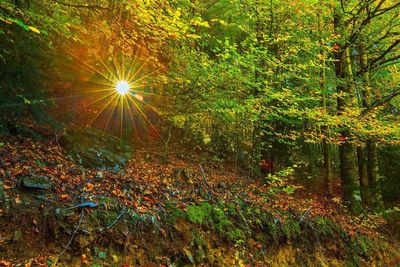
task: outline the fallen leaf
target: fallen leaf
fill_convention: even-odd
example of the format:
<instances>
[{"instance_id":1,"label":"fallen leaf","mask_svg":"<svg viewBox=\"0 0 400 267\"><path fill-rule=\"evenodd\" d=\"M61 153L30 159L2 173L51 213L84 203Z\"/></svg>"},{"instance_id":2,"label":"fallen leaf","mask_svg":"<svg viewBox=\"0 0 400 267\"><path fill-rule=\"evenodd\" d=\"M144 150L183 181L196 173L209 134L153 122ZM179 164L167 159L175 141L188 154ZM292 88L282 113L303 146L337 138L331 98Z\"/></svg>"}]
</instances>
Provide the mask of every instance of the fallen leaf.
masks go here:
<instances>
[{"instance_id":1,"label":"fallen leaf","mask_svg":"<svg viewBox=\"0 0 400 267\"><path fill-rule=\"evenodd\" d=\"M118 258L116 255L112 255L113 260L116 262L118 262L119 259Z\"/></svg>"},{"instance_id":2,"label":"fallen leaf","mask_svg":"<svg viewBox=\"0 0 400 267\"><path fill-rule=\"evenodd\" d=\"M87 191L92 191L94 189L94 185L91 183L87 183L86 185L85 183L84 191L89 192Z\"/></svg>"}]
</instances>

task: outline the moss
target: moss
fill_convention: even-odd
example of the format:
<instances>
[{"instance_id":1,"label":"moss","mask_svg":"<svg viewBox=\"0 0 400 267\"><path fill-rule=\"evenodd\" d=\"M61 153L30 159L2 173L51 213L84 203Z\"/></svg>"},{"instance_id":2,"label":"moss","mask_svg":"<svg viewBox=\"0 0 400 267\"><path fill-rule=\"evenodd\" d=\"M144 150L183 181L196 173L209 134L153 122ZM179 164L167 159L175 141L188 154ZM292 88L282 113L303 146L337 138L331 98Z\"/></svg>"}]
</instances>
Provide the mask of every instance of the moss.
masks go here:
<instances>
[{"instance_id":1,"label":"moss","mask_svg":"<svg viewBox=\"0 0 400 267\"><path fill-rule=\"evenodd\" d=\"M193 246L196 248L192 251L194 251L194 255L195 261L196 262L200 263L205 261L206 257L206 252L209 248L209 245L203 237L204 236L200 233L202 232L195 232L194 235L193 242Z\"/></svg>"},{"instance_id":2,"label":"moss","mask_svg":"<svg viewBox=\"0 0 400 267\"><path fill-rule=\"evenodd\" d=\"M218 232L219 234L223 235L233 227L233 223L231 221L227 220L222 220L222 221L215 224L215 228Z\"/></svg>"},{"instance_id":3,"label":"moss","mask_svg":"<svg viewBox=\"0 0 400 267\"><path fill-rule=\"evenodd\" d=\"M226 208L227 210L229 215L232 216L237 216L237 213L235 205L232 203L228 203L226 204Z\"/></svg>"},{"instance_id":4,"label":"moss","mask_svg":"<svg viewBox=\"0 0 400 267\"><path fill-rule=\"evenodd\" d=\"M293 219L290 218L285 221L285 222L282 226L282 230L284 235L287 239L288 240L293 240L300 236L301 230L299 222L298 222Z\"/></svg>"},{"instance_id":5,"label":"moss","mask_svg":"<svg viewBox=\"0 0 400 267\"><path fill-rule=\"evenodd\" d=\"M228 240L235 242L242 241L244 238L244 234L242 230L237 228L234 229L229 231L228 232L227 234Z\"/></svg>"},{"instance_id":6,"label":"moss","mask_svg":"<svg viewBox=\"0 0 400 267\"><path fill-rule=\"evenodd\" d=\"M209 203L205 202L204 201L201 205L197 206L191 206L191 205L187 207L187 212L186 212L188 220L194 223L200 224L200 225L211 222L212 207Z\"/></svg>"},{"instance_id":7,"label":"moss","mask_svg":"<svg viewBox=\"0 0 400 267\"><path fill-rule=\"evenodd\" d=\"M310 222L314 224L313 228L314 227L315 228L318 236L329 238L330 237L334 237L338 235L345 235L345 233L340 229L339 229L337 225L330 220L329 219L318 216L317 216L314 222Z\"/></svg>"},{"instance_id":8,"label":"moss","mask_svg":"<svg viewBox=\"0 0 400 267\"><path fill-rule=\"evenodd\" d=\"M169 212L169 213L166 220L168 224L172 225L175 224L177 218L186 218L186 213L182 210L177 208L176 205L176 204L170 202L166 204L166 208Z\"/></svg>"},{"instance_id":9,"label":"moss","mask_svg":"<svg viewBox=\"0 0 400 267\"><path fill-rule=\"evenodd\" d=\"M224 210L222 208L218 207L214 207L212 213L213 220L218 223L219 222L226 220L226 216Z\"/></svg>"},{"instance_id":10,"label":"moss","mask_svg":"<svg viewBox=\"0 0 400 267\"><path fill-rule=\"evenodd\" d=\"M280 232L279 222L272 214L268 213L264 213L260 215L260 223L262 226L267 235L269 240L275 242L276 244L279 240Z\"/></svg>"},{"instance_id":11,"label":"moss","mask_svg":"<svg viewBox=\"0 0 400 267\"><path fill-rule=\"evenodd\" d=\"M100 225L108 225L110 224L117 218L118 214L116 211L103 211L95 210L91 215L92 219L93 219L98 222L99 222Z\"/></svg>"}]
</instances>

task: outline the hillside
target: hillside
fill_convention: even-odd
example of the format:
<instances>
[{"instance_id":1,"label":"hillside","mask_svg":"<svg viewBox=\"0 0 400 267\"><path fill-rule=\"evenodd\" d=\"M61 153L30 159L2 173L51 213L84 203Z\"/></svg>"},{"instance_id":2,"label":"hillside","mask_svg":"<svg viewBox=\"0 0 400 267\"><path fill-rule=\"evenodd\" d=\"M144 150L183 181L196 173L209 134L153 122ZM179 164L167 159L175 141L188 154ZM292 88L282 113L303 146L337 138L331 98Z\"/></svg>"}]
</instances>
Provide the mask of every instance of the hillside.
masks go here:
<instances>
[{"instance_id":1,"label":"hillside","mask_svg":"<svg viewBox=\"0 0 400 267\"><path fill-rule=\"evenodd\" d=\"M54 142L40 142L27 138L3 136L1 140L0 176L3 189L1 197L0 263L4 266L17 266L22 263L26 266L73 266L77 265L104 266L166 266L175 265L265 266L301 265L314 266L393 266L397 264L399 253L398 241L393 238L390 227L384 219L378 215L364 214L357 216L348 213L337 195L330 202L322 195L307 191L302 185L293 183L292 175L281 177L272 183L262 179L252 179L239 171L231 164L212 161L205 154L175 145L172 154L165 158L159 145L137 147L125 170L119 172L82 168L66 158L65 151ZM22 181L28 177L29 182L49 186L40 189L24 185ZM82 203L86 203L86 207L75 207Z\"/></svg>"}]
</instances>

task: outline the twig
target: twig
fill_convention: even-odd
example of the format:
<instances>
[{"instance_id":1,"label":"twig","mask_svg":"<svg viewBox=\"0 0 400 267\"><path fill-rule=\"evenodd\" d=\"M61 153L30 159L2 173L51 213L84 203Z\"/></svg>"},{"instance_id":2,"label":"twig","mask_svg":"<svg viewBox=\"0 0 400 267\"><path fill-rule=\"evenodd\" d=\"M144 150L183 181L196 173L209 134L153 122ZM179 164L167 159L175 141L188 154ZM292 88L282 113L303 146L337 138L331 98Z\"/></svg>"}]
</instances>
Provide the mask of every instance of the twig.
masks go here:
<instances>
[{"instance_id":1,"label":"twig","mask_svg":"<svg viewBox=\"0 0 400 267\"><path fill-rule=\"evenodd\" d=\"M82 208L81 215L79 222L70 239L68 243L63 250L58 256L57 258L59 259L67 249L70 245L72 243L73 239L75 236L80 227L81 224L83 220L84 214L84 208Z\"/></svg>"},{"instance_id":2,"label":"twig","mask_svg":"<svg viewBox=\"0 0 400 267\"><path fill-rule=\"evenodd\" d=\"M63 2L58 0L55 0L53 1L59 4L67 7L80 8L94 9L109 10L108 8L102 6L96 5L86 5L72 4Z\"/></svg>"},{"instance_id":3,"label":"twig","mask_svg":"<svg viewBox=\"0 0 400 267\"><path fill-rule=\"evenodd\" d=\"M202 172L203 179L203 183L208 187L209 187L207 179L203 168L201 164L199 166Z\"/></svg>"},{"instance_id":4,"label":"twig","mask_svg":"<svg viewBox=\"0 0 400 267\"><path fill-rule=\"evenodd\" d=\"M114 221L115 222L113 222L107 226L107 229L109 229L117 223L122 216L126 213L126 209L124 208L123 208L118 216Z\"/></svg>"},{"instance_id":5,"label":"twig","mask_svg":"<svg viewBox=\"0 0 400 267\"><path fill-rule=\"evenodd\" d=\"M302 222L302 221L309 211L311 210L312 206L310 206L302 216L301 215L300 222Z\"/></svg>"}]
</instances>

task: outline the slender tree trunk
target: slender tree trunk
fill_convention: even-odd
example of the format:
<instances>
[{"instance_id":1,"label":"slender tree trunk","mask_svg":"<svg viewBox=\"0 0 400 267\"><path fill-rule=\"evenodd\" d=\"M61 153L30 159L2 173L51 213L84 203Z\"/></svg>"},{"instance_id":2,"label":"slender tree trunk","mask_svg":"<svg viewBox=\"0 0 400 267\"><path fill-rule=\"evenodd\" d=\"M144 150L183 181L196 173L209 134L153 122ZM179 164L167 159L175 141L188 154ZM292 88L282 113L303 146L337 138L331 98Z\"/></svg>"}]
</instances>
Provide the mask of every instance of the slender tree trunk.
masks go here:
<instances>
[{"instance_id":1,"label":"slender tree trunk","mask_svg":"<svg viewBox=\"0 0 400 267\"><path fill-rule=\"evenodd\" d=\"M333 194L332 183L332 179L331 156L329 143L327 141L325 136L322 142L323 155L324 163L324 182L327 198L331 198ZM324 125L322 131L323 131L325 135L329 134L329 129L325 126Z\"/></svg>"},{"instance_id":2,"label":"slender tree trunk","mask_svg":"<svg viewBox=\"0 0 400 267\"><path fill-rule=\"evenodd\" d=\"M259 120L255 121L253 125L252 142L252 156L251 175L252 177L259 176L261 172L259 164L261 157L262 146L261 141L261 130L262 118L259 118ZM263 75L259 69L264 67L265 64L263 59L259 58L256 62L256 66L258 67L255 72L255 82L256 84L253 90L254 97L260 98L260 87L263 83L263 79L264 79ZM263 31L263 27L260 14L258 10L255 11L256 19L256 26L255 24L256 37L259 45L263 45L264 43Z\"/></svg>"},{"instance_id":3,"label":"slender tree trunk","mask_svg":"<svg viewBox=\"0 0 400 267\"><path fill-rule=\"evenodd\" d=\"M360 182L360 186L362 202L363 202L364 206L368 206L369 204L369 197L368 190L369 192L368 184L367 165L366 156L364 148L360 145L358 146L357 147L357 155L358 167L358 171Z\"/></svg>"},{"instance_id":4,"label":"slender tree trunk","mask_svg":"<svg viewBox=\"0 0 400 267\"><path fill-rule=\"evenodd\" d=\"M354 146L352 142L352 138L350 130L347 126L343 126L341 133L341 143L339 147L340 173L344 199L347 203L349 207L353 212L357 213L361 211L361 201L357 176L357 171L355 159L356 155ZM337 80L337 90L339 95L338 100L338 114L341 115L353 104L354 92L352 69L349 48L343 49L339 47L338 51L335 54L335 69ZM334 23L335 29L338 34L342 34L342 19L339 14L335 14Z\"/></svg>"},{"instance_id":5,"label":"slender tree trunk","mask_svg":"<svg viewBox=\"0 0 400 267\"><path fill-rule=\"evenodd\" d=\"M384 206L381 190L381 181L379 173L378 156L378 151L376 142L372 141L367 142L368 156L368 163L367 167L368 175L368 181L370 188L370 201L374 209L379 210L383 210Z\"/></svg>"},{"instance_id":6,"label":"slender tree trunk","mask_svg":"<svg viewBox=\"0 0 400 267\"><path fill-rule=\"evenodd\" d=\"M321 128L323 137L322 140L322 149L324 168L324 185L327 197L331 198L333 193L332 184L332 170L330 146L328 140L329 135L330 135L328 126L324 125ZM326 78L326 65L324 47L323 49L324 44L322 36L320 36L321 40L320 44L321 46L321 64L320 83L320 87L322 94L322 106L326 113L328 113L327 104L327 94L325 86ZM319 14L317 14L318 20L318 25L319 31L321 34L322 30L321 23L321 19Z\"/></svg>"},{"instance_id":7,"label":"slender tree trunk","mask_svg":"<svg viewBox=\"0 0 400 267\"><path fill-rule=\"evenodd\" d=\"M369 186L368 194L366 197L368 198L367 203L371 205L375 209L381 209L384 207L382 198L380 177L379 173L378 156L377 144L371 137L367 141L367 147L366 145L367 153L367 179L367 186ZM363 107L366 108L371 105L371 98L370 77L369 72L365 71L363 74ZM362 38L360 44L360 65L362 69L367 69L368 63L368 55L365 49L365 40L366 39Z\"/></svg>"}]
</instances>

